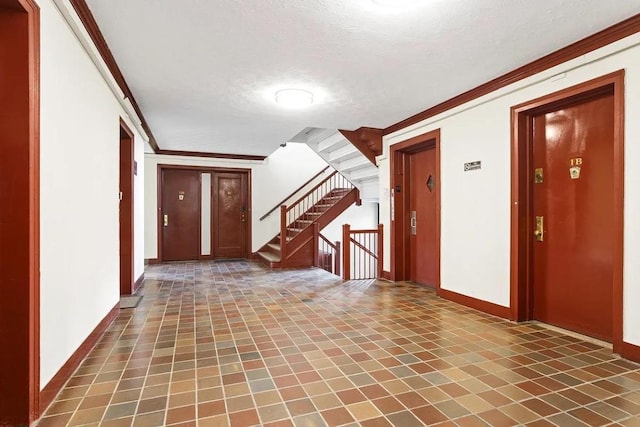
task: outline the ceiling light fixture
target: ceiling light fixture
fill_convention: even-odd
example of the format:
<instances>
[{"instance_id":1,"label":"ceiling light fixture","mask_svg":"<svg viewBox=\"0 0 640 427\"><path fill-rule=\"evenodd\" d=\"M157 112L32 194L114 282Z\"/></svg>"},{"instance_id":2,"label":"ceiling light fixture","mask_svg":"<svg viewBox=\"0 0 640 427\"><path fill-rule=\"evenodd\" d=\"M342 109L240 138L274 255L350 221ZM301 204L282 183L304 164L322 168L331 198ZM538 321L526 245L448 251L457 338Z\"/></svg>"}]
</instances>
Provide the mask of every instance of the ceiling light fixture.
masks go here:
<instances>
[{"instance_id":1,"label":"ceiling light fixture","mask_svg":"<svg viewBox=\"0 0 640 427\"><path fill-rule=\"evenodd\" d=\"M418 2L418 0L372 0L375 4L386 7L399 8L407 7L412 5Z\"/></svg>"},{"instance_id":2,"label":"ceiling light fixture","mask_svg":"<svg viewBox=\"0 0 640 427\"><path fill-rule=\"evenodd\" d=\"M276 92L275 95L275 101L279 104L285 107L290 108L304 108L314 103L314 97L312 93L308 91L300 89L284 89Z\"/></svg>"}]
</instances>

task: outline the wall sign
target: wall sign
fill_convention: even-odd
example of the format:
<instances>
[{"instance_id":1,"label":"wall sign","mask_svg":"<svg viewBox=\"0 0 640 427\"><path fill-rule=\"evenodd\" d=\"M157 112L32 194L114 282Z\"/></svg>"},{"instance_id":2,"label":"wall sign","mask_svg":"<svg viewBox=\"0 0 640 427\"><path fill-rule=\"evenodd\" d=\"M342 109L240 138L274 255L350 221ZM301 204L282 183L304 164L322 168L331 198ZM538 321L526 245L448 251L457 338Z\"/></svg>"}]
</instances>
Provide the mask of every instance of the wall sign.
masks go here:
<instances>
[{"instance_id":1,"label":"wall sign","mask_svg":"<svg viewBox=\"0 0 640 427\"><path fill-rule=\"evenodd\" d=\"M464 170L465 172L475 170L480 170L481 168L481 161L475 161L473 162L469 162L464 164Z\"/></svg>"}]
</instances>

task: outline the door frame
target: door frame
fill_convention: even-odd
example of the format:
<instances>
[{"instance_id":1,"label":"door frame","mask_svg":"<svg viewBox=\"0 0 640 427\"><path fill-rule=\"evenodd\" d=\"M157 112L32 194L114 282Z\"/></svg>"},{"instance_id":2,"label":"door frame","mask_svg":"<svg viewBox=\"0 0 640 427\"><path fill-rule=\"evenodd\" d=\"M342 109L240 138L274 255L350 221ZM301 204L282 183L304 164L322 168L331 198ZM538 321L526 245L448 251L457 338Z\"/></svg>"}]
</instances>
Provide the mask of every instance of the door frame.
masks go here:
<instances>
[{"instance_id":1,"label":"door frame","mask_svg":"<svg viewBox=\"0 0 640 427\"><path fill-rule=\"evenodd\" d=\"M122 193L120 200L119 210L120 264L120 295L130 295L135 293L134 256L135 202L134 203L135 185L134 169L135 153L134 134L121 117L120 122L120 159L119 163L120 171L120 190Z\"/></svg>"},{"instance_id":2,"label":"door frame","mask_svg":"<svg viewBox=\"0 0 640 427\"><path fill-rule=\"evenodd\" d=\"M235 173L245 173L247 176L247 240L247 257L251 255L252 233L252 170L244 168L232 168L210 167L182 165L168 164L157 164L157 171L157 254L158 264L163 262L162 252L163 238L162 213L162 194L163 190L162 177L163 170L170 169L197 171L204 173L228 172ZM199 225L199 260L208 260L213 259L213 253L209 255L202 255L202 229L200 220ZM201 202L202 196L199 200L200 207L199 208L201 215L202 209ZM202 187L200 178L200 192ZM213 252L213 245L210 251Z\"/></svg>"},{"instance_id":3,"label":"door frame","mask_svg":"<svg viewBox=\"0 0 640 427\"><path fill-rule=\"evenodd\" d=\"M440 128L390 146L390 179L392 195L391 242L391 280L396 281L408 280L410 272L408 267L410 247L410 234L408 225L406 221L410 200L410 196L406 189L409 185L409 176L404 173L408 159L411 154L425 150L434 149L436 158L436 170L435 174L436 184L436 281L435 286L436 292L440 292L441 244L441 181ZM401 192L395 192L396 186L400 186Z\"/></svg>"},{"instance_id":4,"label":"door frame","mask_svg":"<svg viewBox=\"0 0 640 427\"><path fill-rule=\"evenodd\" d=\"M535 115L588 99L597 94L613 93L614 102L613 177L613 306L613 322L612 341L614 352L619 352L623 341L623 236L624 200L624 69L603 76L538 98L515 106L511 108L511 241L510 309L511 320L520 321L533 320L532 303L533 280L534 268L532 263L534 238L532 233L533 197L532 178L534 168L533 161L532 120Z\"/></svg>"},{"instance_id":5,"label":"door frame","mask_svg":"<svg viewBox=\"0 0 640 427\"><path fill-rule=\"evenodd\" d=\"M5 402L0 408L0 424L30 424L40 416L41 405L40 388L40 9L34 0L0 0L0 9L11 9L24 14L26 26L26 41L15 50L22 60L11 63L18 68L13 70L13 75L20 76L20 82L9 81L12 88L22 87L15 103L10 102L13 116L11 121L0 123L11 144L12 155L0 159L0 179L11 181L13 190L11 202L13 216L10 221L0 221L0 232L7 241L15 242L13 249L4 253L10 262L4 263L0 278L5 286L0 294L0 311L12 316L10 322L4 325L0 333L0 337L5 347L14 349L0 357L0 374L6 381L0 385L0 401ZM11 76L11 69L7 75Z\"/></svg>"}]
</instances>

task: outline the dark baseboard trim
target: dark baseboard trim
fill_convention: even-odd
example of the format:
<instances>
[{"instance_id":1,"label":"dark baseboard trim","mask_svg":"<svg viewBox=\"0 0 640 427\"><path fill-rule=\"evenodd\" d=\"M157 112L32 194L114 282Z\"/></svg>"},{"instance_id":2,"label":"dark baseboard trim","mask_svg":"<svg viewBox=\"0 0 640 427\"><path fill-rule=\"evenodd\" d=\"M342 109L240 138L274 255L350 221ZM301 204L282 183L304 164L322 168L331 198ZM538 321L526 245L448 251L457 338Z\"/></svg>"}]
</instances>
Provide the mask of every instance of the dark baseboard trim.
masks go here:
<instances>
[{"instance_id":1,"label":"dark baseboard trim","mask_svg":"<svg viewBox=\"0 0 640 427\"><path fill-rule=\"evenodd\" d=\"M200 255L199 258L200 261L206 261L213 260L213 255Z\"/></svg>"},{"instance_id":2,"label":"dark baseboard trim","mask_svg":"<svg viewBox=\"0 0 640 427\"><path fill-rule=\"evenodd\" d=\"M144 280L145 276L145 273L143 272L140 277L136 280L133 286L132 293L133 294L135 294L141 285Z\"/></svg>"},{"instance_id":3,"label":"dark baseboard trim","mask_svg":"<svg viewBox=\"0 0 640 427\"><path fill-rule=\"evenodd\" d=\"M640 363L640 346L639 346L625 342L623 342L620 351L620 356L624 358L635 362Z\"/></svg>"},{"instance_id":4,"label":"dark baseboard trim","mask_svg":"<svg viewBox=\"0 0 640 427\"><path fill-rule=\"evenodd\" d=\"M153 259L145 259L145 264L148 265L155 265L160 264L160 263L159 259L155 258L151 258Z\"/></svg>"},{"instance_id":5,"label":"dark baseboard trim","mask_svg":"<svg viewBox=\"0 0 640 427\"><path fill-rule=\"evenodd\" d=\"M119 314L119 310L120 303L118 302L95 328L49 382L40 392L40 414L44 413L48 407L85 358L97 343L99 339Z\"/></svg>"},{"instance_id":6,"label":"dark baseboard trim","mask_svg":"<svg viewBox=\"0 0 640 427\"><path fill-rule=\"evenodd\" d=\"M382 276L381 278L385 280L392 281L391 276L391 272L382 270Z\"/></svg>"},{"instance_id":7,"label":"dark baseboard trim","mask_svg":"<svg viewBox=\"0 0 640 427\"><path fill-rule=\"evenodd\" d=\"M438 296L456 303L478 310L491 315L510 320L511 312L510 308L491 303L444 289L438 289L437 292Z\"/></svg>"}]
</instances>

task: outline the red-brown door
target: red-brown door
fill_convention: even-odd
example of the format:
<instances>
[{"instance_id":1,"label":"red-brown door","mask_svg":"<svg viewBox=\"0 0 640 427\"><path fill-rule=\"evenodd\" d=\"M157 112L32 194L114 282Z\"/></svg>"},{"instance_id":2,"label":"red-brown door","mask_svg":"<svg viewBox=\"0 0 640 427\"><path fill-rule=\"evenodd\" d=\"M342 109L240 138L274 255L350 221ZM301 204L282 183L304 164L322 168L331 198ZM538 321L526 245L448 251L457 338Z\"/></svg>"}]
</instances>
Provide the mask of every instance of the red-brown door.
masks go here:
<instances>
[{"instance_id":1,"label":"red-brown door","mask_svg":"<svg viewBox=\"0 0 640 427\"><path fill-rule=\"evenodd\" d=\"M439 185L436 181L436 149L426 149L413 154L409 155L410 185L409 219L410 235L410 280L417 283L435 287L437 279L437 256L436 209L436 193Z\"/></svg>"},{"instance_id":2,"label":"red-brown door","mask_svg":"<svg viewBox=\"0 0 640 427\"><path fill-rule=\"evenodd\" d=\"M120 245L120 295L129 295L135 292L134 285L135 281L134 276L134 247L133 243L134 227L134 147L133 138L128 130L121 123L120 132L120 207L119 211L120 225L119 233Z\"/></svg>"},{"instance_id":3,"label":"red-brown door","mask_svg":"<svg viewBox=\"0 0 640 427\"><path fill-rule=\"evenodd\" d=\"M221 172L213 174L212 209L212 249L214 258L247 258L247 237L249 216L248 211L248 180L247 173Z\"/></svg>"},{"instance_id":4,"label":"red-brown door","mask_svg":"<svg viewBox=\"0 0 640 427\"><path fill-rule=\"evenodd\" d=\"M613 241L613 164L614 108L613 95L601 95L533 118L534 164L536 171L533 186L533 224L536 235L533 244L533 315L535 319L609 341L612 337Z\"/></svg>"},{"instance_id":5,"label":"red-brown door","mask_svg":"<svg viewBox=\"0 0 640 427\"><path fill-rule=\"evenodd\" d=\"M200 199L201 195L200 186L200 172L195 170L162 169L162 208L160 222L163 235L162 242L162 261L175 261L198 260L200 252Z\"/></svg>"}]
</instances>

